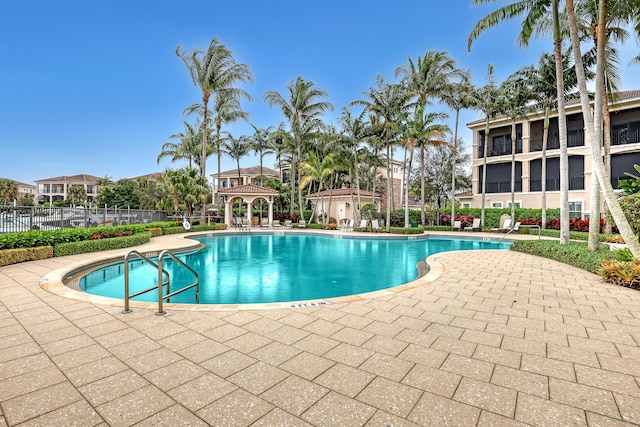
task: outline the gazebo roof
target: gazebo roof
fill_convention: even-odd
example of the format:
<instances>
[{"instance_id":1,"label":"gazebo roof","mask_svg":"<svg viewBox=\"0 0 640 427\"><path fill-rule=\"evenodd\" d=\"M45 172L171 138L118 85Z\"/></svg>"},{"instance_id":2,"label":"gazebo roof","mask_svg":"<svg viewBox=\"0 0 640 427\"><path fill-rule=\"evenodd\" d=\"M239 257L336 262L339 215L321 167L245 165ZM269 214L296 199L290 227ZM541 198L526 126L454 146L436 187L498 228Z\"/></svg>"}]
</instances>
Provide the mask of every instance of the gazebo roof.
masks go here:
<instances>
[{"instance_id":1,"label":"gazebo roof","mask_svg":"<svg viewBox=\"0 0 640 427\"><path fill-rule=\"evenodd\" d=\"M222 194L233 195L277 195L280 193L278 191L273 189L260 186L252 184L247 184L219 190L218 192Z\"/></svg>"}]
</instances>

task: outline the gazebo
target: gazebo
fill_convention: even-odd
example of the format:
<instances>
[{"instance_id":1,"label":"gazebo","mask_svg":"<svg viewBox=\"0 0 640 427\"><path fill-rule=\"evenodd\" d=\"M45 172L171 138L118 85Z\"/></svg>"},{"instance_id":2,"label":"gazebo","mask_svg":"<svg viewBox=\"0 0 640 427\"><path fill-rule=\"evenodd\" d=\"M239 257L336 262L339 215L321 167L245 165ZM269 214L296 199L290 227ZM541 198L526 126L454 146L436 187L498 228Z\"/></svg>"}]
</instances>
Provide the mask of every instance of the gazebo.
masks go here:
<instances>
[{"instance_id":1,"label":"gazebo","mask_svg":"<svg viewBox=\"0 0 640 427\"><path fill-rule=\"evenodd\" d=\"M219 190L219 195L224 203L225 209L225 217L224 221L227 226L231 228L233 214L232 207L233 201L240 197L247 205L247 217L252 218L252 206L253 202L259 199L265 200L268 204L268 211L269 225L272 226L273 206L275 197L279 195L279 191L264 187L252 184L248 184Z\"/></svg>"}]
</instances>

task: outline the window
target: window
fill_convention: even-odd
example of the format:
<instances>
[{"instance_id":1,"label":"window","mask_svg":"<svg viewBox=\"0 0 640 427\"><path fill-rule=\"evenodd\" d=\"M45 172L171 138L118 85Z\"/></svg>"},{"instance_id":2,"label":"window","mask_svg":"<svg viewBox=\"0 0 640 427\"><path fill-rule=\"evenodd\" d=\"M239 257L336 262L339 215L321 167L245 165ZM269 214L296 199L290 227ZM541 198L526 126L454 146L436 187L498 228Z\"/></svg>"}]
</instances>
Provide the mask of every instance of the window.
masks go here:
<instances>
[{"instance_id":1,"label":"window","mask_svg":"<svg viewBox=\"0 0 640 427\"><path fill-rule=\"evenodd\" d=\"M582 217L582 201L576 202L571 202L570 200L569 205L569 215L570 219L581 219Z\"/></svg>"},{"instance_id":2,"label":"window","mask_svg":"<svg viewBox=\"0 0 640 427\"><path fill-rule=\"evenodd\" d=\"M470 203L462 203L462 208L470 208Z\"/></svg>"},{"instance_id":3,"label":"window","mask_svg":"<svg viewBox=\"0 0 640 427\"><path fill-rule=\"evenodd\" d=\"M492 202L491 205L492 208L502 208L503 206L502 202Z\"/></svg>"},{"instance_id":4,"label":"window","mask_svg":"<svg viewBox=\"0 0 640 427\"><path fill-rule=\"evenodd\" d=\"M514 202L514 207L517 208L521 208L521 202ZM511 206L511 202L508 202L507 205L508 208L512 207Z\"/></svg>"}]
</instances>

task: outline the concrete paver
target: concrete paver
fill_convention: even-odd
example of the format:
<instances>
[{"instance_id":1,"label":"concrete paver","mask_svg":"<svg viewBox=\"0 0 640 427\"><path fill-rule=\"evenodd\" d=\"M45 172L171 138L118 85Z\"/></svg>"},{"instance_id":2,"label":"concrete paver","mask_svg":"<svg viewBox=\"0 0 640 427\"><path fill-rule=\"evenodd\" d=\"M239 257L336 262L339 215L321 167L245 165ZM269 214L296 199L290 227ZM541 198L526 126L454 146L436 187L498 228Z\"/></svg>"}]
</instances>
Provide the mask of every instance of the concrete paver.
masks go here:
<instances>
[{"instance_id":1,"label":"concrete paver","mask_svg":"<svg viewBox=\"0 0 640 427\"><path fill-rule=\"evenodd\" d=\"M600 282L597 276L553 261L515 252L477 251L438 254L430 258L431 273L416 282L371 296L350 298L328 306L256 309L245 307L183 307L165 304L166 316L156 316L154 305L135 303L131 314L121 314L122 303L55 287L56 277L91 260L103 260L125 252L113 251L24 263L0 268L0 426L27 425L299 425L303 426L530 425L640 425L640 292ZM164 236L141 248L148 251L171 247L189 247L193 242L178 236Z\"/></svg>"}]
</instances>

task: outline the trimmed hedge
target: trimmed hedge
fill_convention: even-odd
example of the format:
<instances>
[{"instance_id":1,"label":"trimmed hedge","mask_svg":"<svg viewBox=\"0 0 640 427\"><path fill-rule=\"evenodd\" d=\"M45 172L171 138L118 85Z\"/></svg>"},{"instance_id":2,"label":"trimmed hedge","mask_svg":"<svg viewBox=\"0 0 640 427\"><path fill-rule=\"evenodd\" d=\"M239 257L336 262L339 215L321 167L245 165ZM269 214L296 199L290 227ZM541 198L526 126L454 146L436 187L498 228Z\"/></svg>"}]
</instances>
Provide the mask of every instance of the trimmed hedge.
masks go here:
<instances>
[{"instance_id":1,"label":"trimmed hedge","mask_svg":"<svg viewBox=\"0 0 640 427\"><path fill-rule=\"evenodd\" d=\"M410 228L400 227L390 227L390 233L395 234L411 235L416 234L422 234L423 232L423 228L421 227L414 227Z\"/></svg>"},{"instance_id":2,"label":"trimmed hedge","mask_svg":"<svg viewBox=\"0 0 640 427\"><path fill-rule=\"evenodd\" d=\"M0 250L0 267L22 262L45 259L53 257L53 247L49 246L39 246L41 247L9 249Z\"/></svg>"},{"instance_id":3,"label":"trimmed hedge","mask_svg":"<svg viewBox=\"0 0 640 427\"><path fill-rule=\"evenodd\" d=\"M108 250L125 248L144 244L149 242L152 234L148 231L135 234L131 236L94 240L89 240L74 242L61 243L54 246L54 255L55 257Z\"/></svg>"},{"instance_id":4,"label":"trimmed hedge","mask_svg":"<svg viewBox=\"0 0 640 427\"><path fill-rule=\"evenodd\" d=\"M571 242L566 245L560 245L559 241L551 240L515 240L511 246L511 250L545 257L583 269L593 273L597 273L603 261L609 259L616 259L615 253L609 249L608 245L599 245L598 251L589 251L587 243L579 242Z\"/></svg>"}]
</instances>

